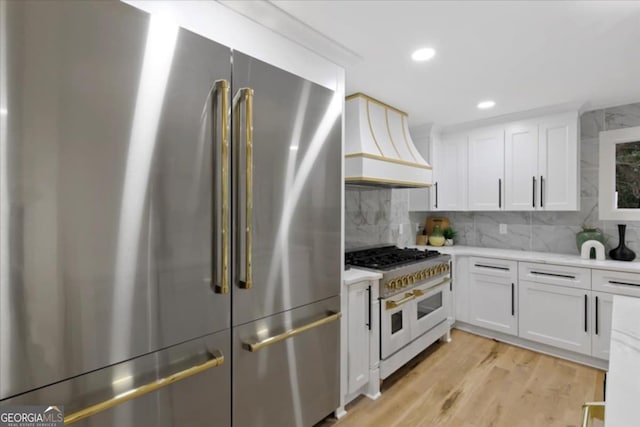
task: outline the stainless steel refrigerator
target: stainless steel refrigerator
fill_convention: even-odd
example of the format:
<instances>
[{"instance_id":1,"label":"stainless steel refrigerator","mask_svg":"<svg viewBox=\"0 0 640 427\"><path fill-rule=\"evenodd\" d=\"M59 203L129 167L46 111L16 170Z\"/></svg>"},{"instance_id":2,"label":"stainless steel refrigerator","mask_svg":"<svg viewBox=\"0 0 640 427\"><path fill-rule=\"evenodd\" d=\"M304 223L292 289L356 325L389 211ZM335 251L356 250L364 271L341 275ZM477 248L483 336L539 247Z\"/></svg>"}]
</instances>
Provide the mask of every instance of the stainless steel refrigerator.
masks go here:
<instances>
[{"instance_id":1,"label":"stainless steel refrigerator","mask_svg":"<svg viewBox=\"0 0 640 427\"><path fill-rule=\"evenodd\" d=\"M339 406L340 173L342 100L329 90L119 2L91 1L0 1L0 405L64 405L66 423L81 426L309 426Z\"/></svg>"}]
</instances>

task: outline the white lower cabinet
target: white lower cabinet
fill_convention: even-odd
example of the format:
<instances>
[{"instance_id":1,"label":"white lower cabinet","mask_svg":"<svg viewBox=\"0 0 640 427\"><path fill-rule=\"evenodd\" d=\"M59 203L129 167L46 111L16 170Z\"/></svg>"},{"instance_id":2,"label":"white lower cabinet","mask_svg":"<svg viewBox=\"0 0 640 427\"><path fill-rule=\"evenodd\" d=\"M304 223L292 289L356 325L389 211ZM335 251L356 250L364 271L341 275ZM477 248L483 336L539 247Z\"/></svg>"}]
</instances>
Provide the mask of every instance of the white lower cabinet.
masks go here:
<instances>
[{"instance_id":1,"label":"white lower cabinet","mask_svg":"<svg viewBox=\"0 0 640 427\"><path fill-rule=\"evenodd\" d=\"M636 273L522 261L509 261L504 259L467 256L456 256L453 261L454 295L455 320L460 324L469 324L487 330L487 335L491 336L488 330L514 335L523 340L538 343L602 360L608 360L611 335L613 301L615 294L640 298L640 274ZM550 348L544 347L545 351L553 352ZM562 357L567 357L565 353L559 352Z\"/></svg>"},{"instance_id":2,"label":"white lower cabinet","mask_svg":"<svg viewBox=\"0 0 640 427\"><path fill-rule=\"evenodd\" d=\"M519 307L520 311L519 334L521 338L588 355L591 355L590 309L591 291L522 280L519 283Z\"/></svg>"},{"instance_id":3,"label":"white lower cabinet","mask_svg":"<svg viewBox=\"0 0 640 427\"><path fill-rule=\"evenodd\" d=\"M609 353L611 334L613 299L613 294L598 292L592 292L593 312L593 318L591 352L592 356L602 359L609 359Z\"/></svg>"},{"instance_id":4,"label":"white lower cabinet","mask_svg":"<svg viewBox=\"0 0 640 427\"><path fill-rule=\"evenodd\" d=\"M514 335L518 335L517 292L517 263L513 261L507 261L479 258L470 258L469 290L470 294L470 317L469 322L474 325L504 333Z\"/></svg>"},{"instance_id":5,"label":"white lower cabinet","mask_svg":"<svg viewBox=\"0 0 640 427\"><path fill-rule=\"evenodd\" d=\"M369 379L369 368L370 364L369 355L369 311L371 310L369 302L369 295L371 291L369 282L365 281L356 284L350 285L348 293L348 393L353 393L368 383Z\"/></svg>"}]
</instances>

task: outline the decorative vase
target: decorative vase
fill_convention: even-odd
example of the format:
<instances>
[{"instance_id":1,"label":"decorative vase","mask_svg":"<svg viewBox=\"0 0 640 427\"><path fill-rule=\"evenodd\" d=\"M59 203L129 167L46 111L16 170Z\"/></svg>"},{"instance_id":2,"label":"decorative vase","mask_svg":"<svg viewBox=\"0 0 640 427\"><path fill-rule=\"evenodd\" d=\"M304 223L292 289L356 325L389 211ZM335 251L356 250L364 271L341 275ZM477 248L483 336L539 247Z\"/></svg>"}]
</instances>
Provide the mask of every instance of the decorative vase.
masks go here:
<instances>
[{"instance_id":1,"label":"decorative vase","mask_svg":"<svg viewBox=\"0 0 640 427\"><path fill-rule=\"evenodd\" d=\"M619 246L609 252L610 257L615 260L626 261L631 261L635 259L635 252L630 249L625 245L625 241L626 225L622 224L618 224L619 240Z\"/></svg>"},{"instance_id":2,"label":"decorative vase","mask_svg":"<svg viewBox=\"0 0 640 427\"><path fill-rule=\"evenodd\" d=\"M432 232L428 239L431 246L441 246L445 243L445 239L442 231L440 225L434 225L433 228Z\"/></svg>"},{"instance_id":3,"label":"decorative vase","mask_svg":"<svg viewBox=\"0 0 640 427\"><path fill-rule=\"evenodd\" d=\"M576 233L576 241L578 252L581 252L582 246L586 241L591 240L595 240L605 244L605 237L601 230L594 227L583 226L583 231ZM596 254L595 249L591 249L590 254L590 258L595 258Z\"/></svg>"}]
</instances>

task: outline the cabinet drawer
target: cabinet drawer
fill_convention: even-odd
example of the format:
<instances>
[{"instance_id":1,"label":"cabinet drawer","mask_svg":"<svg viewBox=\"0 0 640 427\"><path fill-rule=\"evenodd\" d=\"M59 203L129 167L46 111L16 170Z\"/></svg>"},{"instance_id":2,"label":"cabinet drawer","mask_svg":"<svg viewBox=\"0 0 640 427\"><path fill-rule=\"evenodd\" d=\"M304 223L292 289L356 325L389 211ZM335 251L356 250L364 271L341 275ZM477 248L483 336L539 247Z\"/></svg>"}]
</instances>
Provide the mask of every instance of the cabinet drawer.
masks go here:
<instances>
[{"instance_id":1,"label":"cabinet drawer","mask_svg":"<svg viewBox=\"0 0 640 427\"><path fill-rule=\"evenodd\" d=\"M564 286L589 290L591 289L591 278L590 269L582 268L535 263L519 262L519 279L540 283Z\"/></svg>"},{"instance_id":2,"label":"cabinet drawer","mask_svg":"<svg viewBox=\"0 0 640 427\"><path fill-rule=\"evenodd\" d=\"M592 282L593 290L597 291L629 296L636 297L640 297L640 274L634 273L629 273L594 269L592 272Z\"/></svg>"},{"instance_id":3,"label":"cabinet drawer","mask_svg":"<svg viewBox=\"0 0 640 427\"><path fill-rule=\"evenodd\" d=\"M509 261L497 259L473 257L470 260L470 272L473 274L479 274L500 277L517 277L517 261Z\"/></svg>"}]
</instances>

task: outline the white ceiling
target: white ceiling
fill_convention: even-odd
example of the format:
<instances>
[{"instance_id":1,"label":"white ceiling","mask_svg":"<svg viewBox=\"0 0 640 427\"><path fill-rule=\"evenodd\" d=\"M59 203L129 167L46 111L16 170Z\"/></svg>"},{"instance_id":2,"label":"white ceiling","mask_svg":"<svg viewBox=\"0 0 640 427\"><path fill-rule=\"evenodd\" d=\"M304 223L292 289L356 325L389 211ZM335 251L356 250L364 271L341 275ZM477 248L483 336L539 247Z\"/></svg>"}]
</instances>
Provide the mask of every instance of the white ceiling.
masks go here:
<instances>
[{"instance_id":1,"label":"white ceiling","mask_svg":"<svg viewBox=\"0 0 640 427\"><path fill-rule=\"evenodd\" d=\"M558 2L452 1L277 1L273 4L354 54L356 60L347 65L347 93L363 92L407 112L412 126L433 122L445 126L565 103L588 103L589 109L640 101L640 1L619 2L607 1ZM412 51L421 46L431 46L437 50L436 58L424 63L415 63L410 58ZM486 99L496 100L496 108L483 111L476 109L477 102Z\"/></svg>"}]
</instances>

